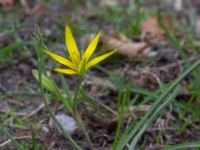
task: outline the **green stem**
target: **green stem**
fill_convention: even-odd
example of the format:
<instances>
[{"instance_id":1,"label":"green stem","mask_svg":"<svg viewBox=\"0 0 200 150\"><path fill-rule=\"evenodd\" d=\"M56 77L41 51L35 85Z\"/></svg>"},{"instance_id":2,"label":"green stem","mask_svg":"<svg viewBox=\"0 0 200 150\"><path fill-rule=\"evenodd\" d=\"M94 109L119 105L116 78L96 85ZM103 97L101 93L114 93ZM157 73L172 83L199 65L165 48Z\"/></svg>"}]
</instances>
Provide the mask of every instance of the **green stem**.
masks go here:
<instances>
[{"instance_id":1,"label":"green stem","mask_svg":"<svg viewBox=\"0 0 200 150\"><path fill-rule=\"evenodd\" d=\"M81 79L80 79L76 88L73 100L73 112L75 116L77 114L77 110L78 104L79 103L78 100L78 95L79 91L82 81Z\"/></svg>"},{"instance_id":2,"label":"green stem","mask_svg":"<svg viewBox=\"0 0 200 150\"><path fill-rule=\"evenodd\" d=\"M77 113L75 117L78 124L79 124L82 131L91 149L93 149L93 145L88 133L84 124L79 114Z\"/></svg>"},{"instance_id":3,"label":"green stem","mask_svg":"<svg viewBox=\"0 0 200 150\"><path fill-rule=\"evenodd\" d=\"M80 78L77 86L75 92L73 100L73 114L82 131L91 148L93 148L93 146L91 140L84 124L77 110L79 102L78 94L79 94L80 89L82 81L82 78Z\"/></svg>"}]
</instances>

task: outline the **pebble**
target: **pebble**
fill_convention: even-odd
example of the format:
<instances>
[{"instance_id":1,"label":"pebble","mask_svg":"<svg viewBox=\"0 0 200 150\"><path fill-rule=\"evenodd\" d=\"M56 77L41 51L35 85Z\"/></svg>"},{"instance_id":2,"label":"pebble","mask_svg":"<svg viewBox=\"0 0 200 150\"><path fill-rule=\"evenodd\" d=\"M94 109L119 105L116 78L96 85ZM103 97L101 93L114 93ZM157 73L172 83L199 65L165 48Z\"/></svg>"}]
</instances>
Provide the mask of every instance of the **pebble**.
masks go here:
<instances>
[{"instance_id":1,"label":"pebble","mask_svg":"<svg viewBox=\"0 0 200 150\"><path fill-rule=\"evenodd\" d=\"M57 120L58 120L65 130L67 132L70 134L72 134L78 127L78 126L74 118L70 116L63 114L58 114L55 116ZM54 126L56 125L51 122L53 122L51 118L50 125L50 126L54 125Z\"/></svg>"}]
</instances>

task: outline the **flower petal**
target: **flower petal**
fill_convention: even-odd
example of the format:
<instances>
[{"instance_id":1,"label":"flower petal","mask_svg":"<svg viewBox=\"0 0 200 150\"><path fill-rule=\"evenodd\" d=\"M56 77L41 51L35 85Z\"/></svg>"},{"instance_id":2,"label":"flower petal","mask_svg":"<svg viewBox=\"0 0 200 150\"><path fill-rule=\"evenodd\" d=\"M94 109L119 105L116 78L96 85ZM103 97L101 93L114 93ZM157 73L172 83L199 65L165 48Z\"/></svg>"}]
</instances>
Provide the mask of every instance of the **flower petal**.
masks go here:
<instances>
[{"instance_id":1,"label":"flower petal","mask_svg":"<svg viewBox=\"0 0 200 150\"><path fill-rule=\"evenodd\" d=\"M46 53L55 60L64 65L72 69L74 69L75 68L73 63L67 59L65 59L65 58L53 53L49 51L44 50L45 54Z\"/></svg>"},{"instance_id":2,"label":"flower petal","mask_svg":"<svg viewBox=\"0 0 200 150\"><path fill-rule=\"evenodd\" d=\"M87 69L88 69L94 65L95 65L100 62L107 58L108 57L115 53L115 51L110 51L112 52L107 53L93 59L87 63Z\"/></svg>"},{"instance_id":3,"label":"flower petal","mask_svg":"<svg viewBox=\"0 0 200 150\"><path fill-rule=\"evenodd\" d=\"M65 74L77 74L77 72L71 69L65 69L59 68L55 68L54 71Z\"/></svg>"},{"instance_id":4,"label":"flower petal","mask_svg":"<svg viewBox=\"0 0 200 150\"><path fill-rule=\"evenodd\" d=\"M99 32L92 41L87 48L83 56L84 59L85 57L86 61L88 61L90 57L94 52L98 43L100 35L100 32Z\"/></svg>"},{"instance_id":5,"label":"flower petal","mask_svg":"<svg viewBox=\"0 0 200 150\"><path fill-rule=\"evenodd\" d=\"M65 31L65 39L67 48L71 59L73 63L78 64L80 60L80 54L78 50L77 46L71 31L69 27L70 26L66 26Z\"/></svg>"}]
</instances>

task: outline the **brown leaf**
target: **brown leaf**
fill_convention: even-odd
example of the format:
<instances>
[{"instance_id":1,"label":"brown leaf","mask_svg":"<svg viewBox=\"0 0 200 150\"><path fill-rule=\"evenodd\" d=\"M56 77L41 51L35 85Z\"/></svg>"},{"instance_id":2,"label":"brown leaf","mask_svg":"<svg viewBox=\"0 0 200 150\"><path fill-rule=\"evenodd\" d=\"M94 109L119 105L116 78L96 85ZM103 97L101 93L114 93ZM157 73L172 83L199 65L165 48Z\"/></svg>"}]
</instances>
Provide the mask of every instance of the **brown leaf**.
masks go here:
<instances>
[{"instance_id":1,"label":"brown leaf","mask_svg":"<svg viewBox=\"0 0 200 150\"><path fill-rule=\"evenodd\" d=\"M159 24L156 16L152 16L148 18L147 18L140 27L140 31L144 34L148 35L148 39L153 40L153 43L162 41L165 37L165 33L163 29L161 28ZM171 30L172 28L172 22L169 16L162 16L162 19L165 24L166 27Z\"/></svg>"},{"instance_id":2,"label":"brown leaf","mask_svg":"<svg viewBox=\"0 0 200 150\"><path fill-rule=\"evenodd\" d=\"M118 54L125 56L127 56L129 58L145 58L149 56L149 49L148 51L149 45L145 42L134 42L128 38L123 34L118 32L112 32L111 34L107 36L108 35L103 35L101 36L101 40L105 46L106 49L116 49Z\"/></svg>"},{"instance_id":3,"label":"brown leaf","mask_svg":"<svg viewBox=\"0 0 200 150\"><path fill-rule=\"evenodd\" d=\"M14 4L15 0L0 0L0 11L2 9L3 10L7 10Z\"/></svg>"},{"instance_id":4,"label":"brown leaf","mask_svg":"<svg viewBox=\"0 0 200 150\"><path fill-rule=\"evenodd\" d=\"M109 9L114 7L118 5L117 1L115 0L102 0L100 4L102 7Z\"/></svg>"}]
</instances>

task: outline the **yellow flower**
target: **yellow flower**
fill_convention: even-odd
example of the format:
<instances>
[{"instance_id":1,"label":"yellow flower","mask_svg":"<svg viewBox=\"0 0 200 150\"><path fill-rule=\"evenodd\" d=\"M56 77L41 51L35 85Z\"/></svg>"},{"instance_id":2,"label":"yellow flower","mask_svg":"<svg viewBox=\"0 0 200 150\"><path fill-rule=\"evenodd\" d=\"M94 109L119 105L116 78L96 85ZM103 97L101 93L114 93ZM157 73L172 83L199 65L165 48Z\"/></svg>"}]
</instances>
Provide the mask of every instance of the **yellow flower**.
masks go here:
<instances>
[{"instance_id":1,"label":"yellow flower","mask_svg":"<svg viewBox=\"0 0 200 150\"><path fill-rule=\"evenodd\" d=\"M55 68L54 70L61 73L68 74L77 74L81 76L90 68L98 63L102 61L113 54L116 51L112 51L97 57L91 60L90 59L91 56L94 52L97 46L99 40L100 34L100 32L98 33L89 45L83 54L80 53L77 47L76 43L69 27L70 26L66 26L65 31L65 40L66 44L69 54L70 59L65 58L51 52L45 50L45 52L55 60L60 63L67 67L68 68Z\"/></svg>"}]
</instances>

